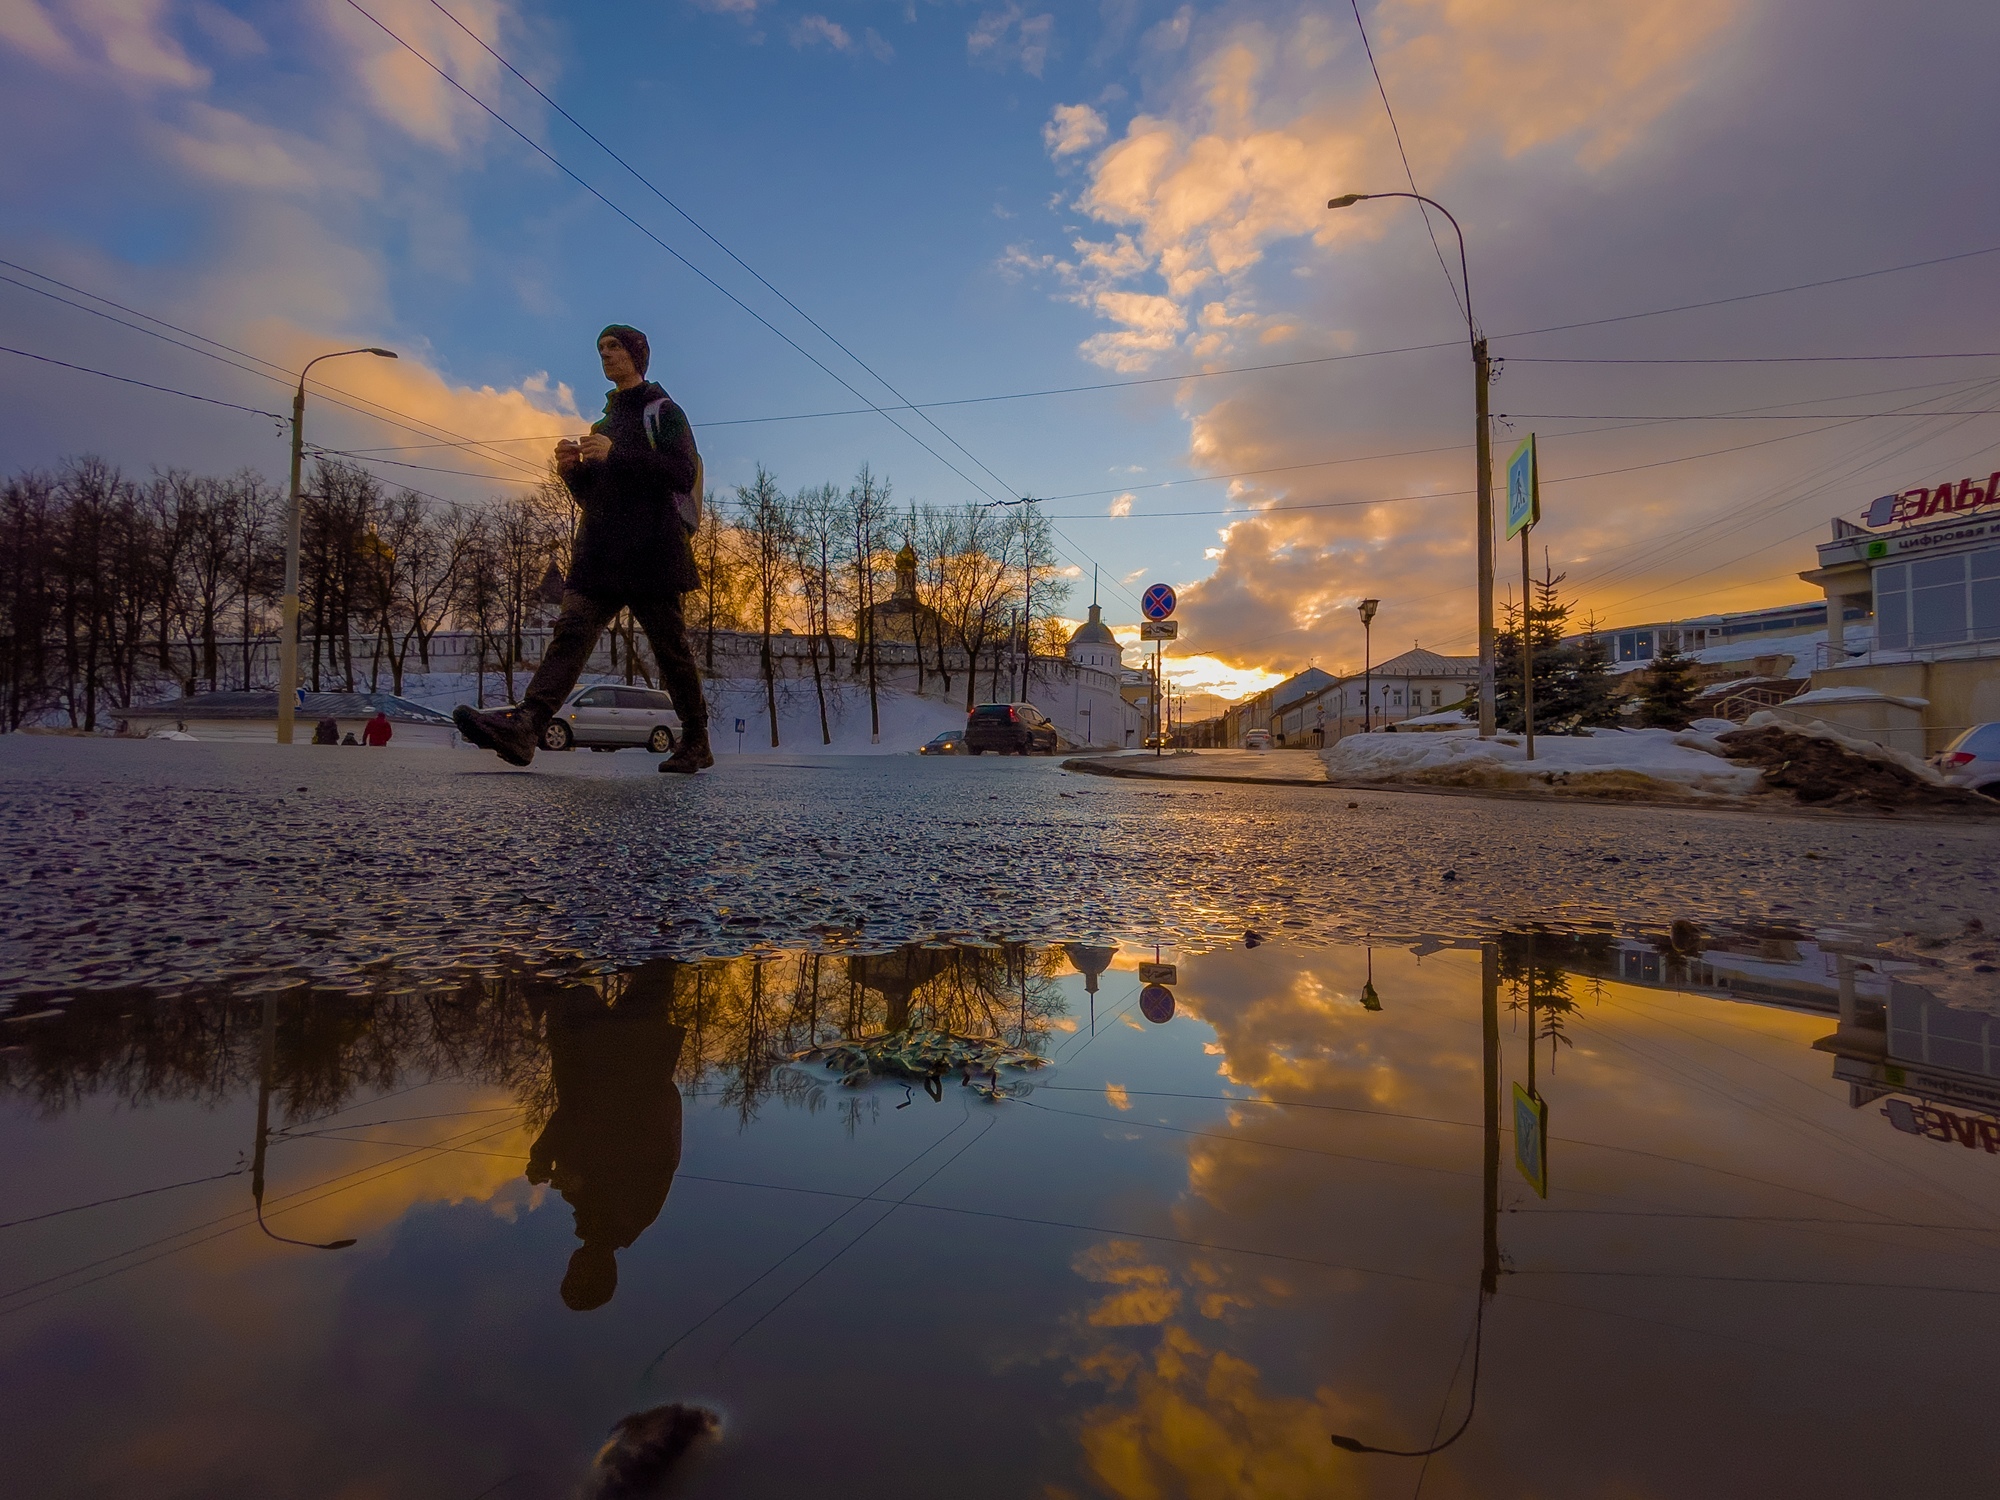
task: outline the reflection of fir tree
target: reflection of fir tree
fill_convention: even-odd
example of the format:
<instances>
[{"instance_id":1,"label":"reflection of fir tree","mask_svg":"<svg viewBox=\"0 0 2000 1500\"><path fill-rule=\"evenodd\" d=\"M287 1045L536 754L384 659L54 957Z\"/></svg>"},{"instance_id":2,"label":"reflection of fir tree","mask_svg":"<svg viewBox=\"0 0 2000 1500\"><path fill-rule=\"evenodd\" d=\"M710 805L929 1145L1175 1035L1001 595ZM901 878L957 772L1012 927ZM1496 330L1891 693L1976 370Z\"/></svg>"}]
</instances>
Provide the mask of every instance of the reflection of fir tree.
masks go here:
<instances>
[{"instance_id":1,"label":"reflection of fir tree","mask_svg":"<svg viewBox=\"0 0 2000 1500\"><path fill-rule=\"evenodd\" d=\"M1685 728L1691 717L1691 707L1695 694L1693 675L1695 663L1679 651L1675 635L1668 632L1665 645L1655 657L1643 690L1641 720L1646 726L1676 729Z\"/></svg>"}]
</instances>

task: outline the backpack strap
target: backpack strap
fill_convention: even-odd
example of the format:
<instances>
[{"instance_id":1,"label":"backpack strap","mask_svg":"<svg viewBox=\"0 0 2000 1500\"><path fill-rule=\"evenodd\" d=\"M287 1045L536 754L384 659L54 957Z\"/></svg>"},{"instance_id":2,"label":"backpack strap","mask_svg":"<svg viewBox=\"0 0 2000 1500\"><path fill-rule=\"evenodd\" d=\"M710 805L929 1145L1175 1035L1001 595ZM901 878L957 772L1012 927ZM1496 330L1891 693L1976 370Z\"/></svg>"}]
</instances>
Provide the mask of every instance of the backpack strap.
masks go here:
<instances>
[{"instance_id":1,"label":"backpack strap","mask_svg":"<svg viewBox=\"0 0 2000 1500\"><path fill-rule=\"evenodd\" d=\"M698 529L701 517L701 499L704 489L704 472L701 458L697 449L692 490L674 493L673 499L679 518L691 537ZM657 452L660 447L662 426L670 398L662 396L647 403L643 410L642 421L649 443Z\"/></svg>"}]
</instances>

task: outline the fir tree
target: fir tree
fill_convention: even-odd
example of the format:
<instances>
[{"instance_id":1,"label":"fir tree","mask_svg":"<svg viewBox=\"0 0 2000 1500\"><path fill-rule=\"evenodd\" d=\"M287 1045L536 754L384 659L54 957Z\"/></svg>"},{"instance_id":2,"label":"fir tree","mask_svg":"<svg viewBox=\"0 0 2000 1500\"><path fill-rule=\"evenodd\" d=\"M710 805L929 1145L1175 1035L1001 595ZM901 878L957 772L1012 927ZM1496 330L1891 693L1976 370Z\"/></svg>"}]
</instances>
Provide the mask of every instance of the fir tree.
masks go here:
<instances>
[{"instance_id":1,"label":"fir tree","mask_svg":"<svg viewBox=\"0 0 2000 1500\"><path fill-rule=\"evenodd\" d=\"M1579 728L1616 725L1619 721L1620 703L1614 691L1610 670L1610 655L1593 614L1584 621L1585 635L1572 646L1573 660L1569 691L1576 724Z\"/></svg>"},{"instance_id":2,"label":"fir tree","mask_svg":"<svg viewBox=\"0 0 2000 1500\"><path fill-rule=\"evenodd\" d=\"M1690 709L1695 693L1693 678L1694 662L1680 652L1673 636L1669 635L1665 644L1655 657L1643 691L1641 721L1645 726L1678 729L1685 728L1691 717Z\"/></svg>"}]
</instances>

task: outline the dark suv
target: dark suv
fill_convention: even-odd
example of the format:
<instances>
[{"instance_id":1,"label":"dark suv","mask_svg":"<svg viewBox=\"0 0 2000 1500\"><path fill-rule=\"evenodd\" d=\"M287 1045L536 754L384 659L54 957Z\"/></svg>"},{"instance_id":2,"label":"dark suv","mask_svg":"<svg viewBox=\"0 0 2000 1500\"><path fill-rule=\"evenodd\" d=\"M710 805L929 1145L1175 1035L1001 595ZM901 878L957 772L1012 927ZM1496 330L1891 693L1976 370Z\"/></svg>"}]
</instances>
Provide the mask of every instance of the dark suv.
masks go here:
<instances>
[{"instance_id":1,"label":"dark suv","mask_svg":"<svg viewBox=\"0 0 2000 1500\"><path fill-rule=\"evenodd\" d=\"M981 704L969 713L964 746L974 756L987 750L1025 755L1032 753L1055 754L1059 745L1058 732L1049 719L1038 709L1027 703Z\"/></svg>"}]
</instances>

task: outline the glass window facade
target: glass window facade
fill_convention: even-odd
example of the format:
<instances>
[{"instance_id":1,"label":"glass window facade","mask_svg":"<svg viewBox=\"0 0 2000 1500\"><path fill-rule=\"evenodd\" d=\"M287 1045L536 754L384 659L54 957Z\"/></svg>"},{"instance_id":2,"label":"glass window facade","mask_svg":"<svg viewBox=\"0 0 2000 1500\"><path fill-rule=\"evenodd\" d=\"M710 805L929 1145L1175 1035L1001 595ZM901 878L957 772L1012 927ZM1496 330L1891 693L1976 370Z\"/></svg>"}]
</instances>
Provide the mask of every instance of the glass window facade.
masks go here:
<instances>
[{"instance_id":1,"label":"glass window facade","mask_svg":"<svg viewBox=\"0 0 2000 1500\"><path fill-rule=\"evenodd\" d=\"M1873 570L1872 579L1877 625L1878 650L1917 650L2000 638L2000 548L1988 548L1973 552L1884 565Z\"/></svg>"}]
</instances>

